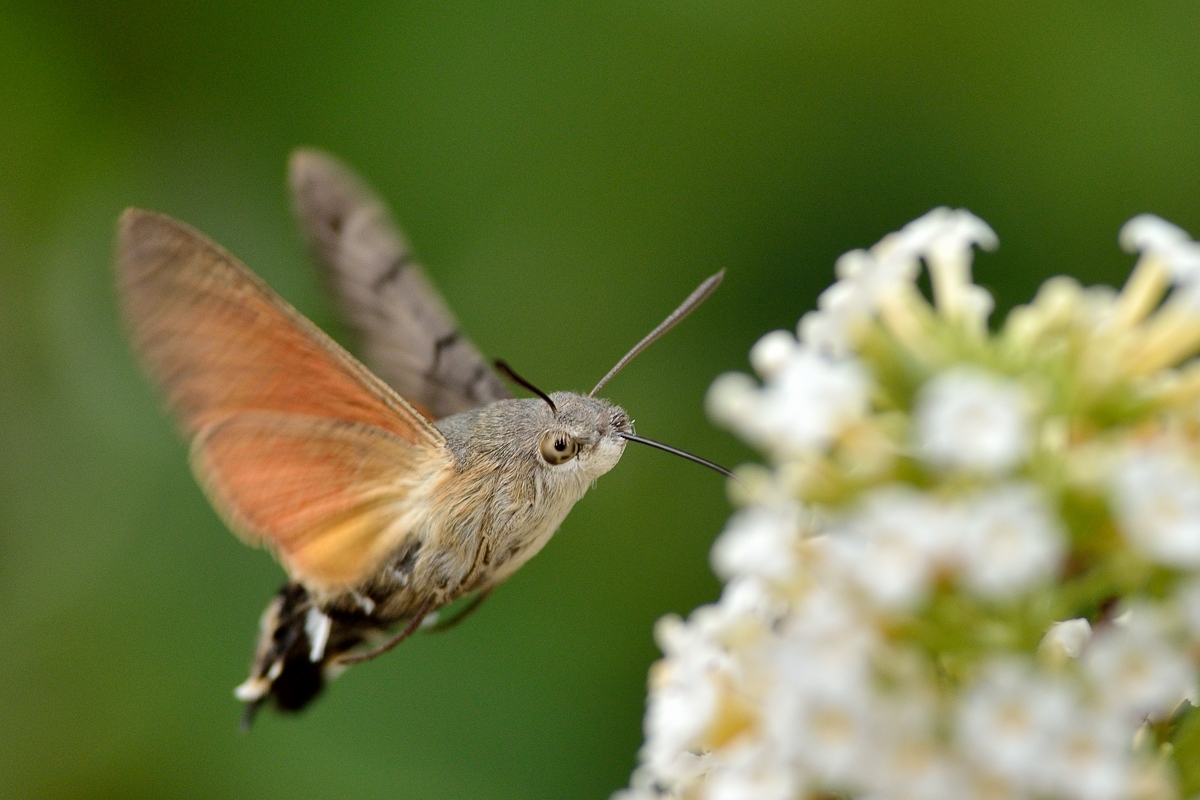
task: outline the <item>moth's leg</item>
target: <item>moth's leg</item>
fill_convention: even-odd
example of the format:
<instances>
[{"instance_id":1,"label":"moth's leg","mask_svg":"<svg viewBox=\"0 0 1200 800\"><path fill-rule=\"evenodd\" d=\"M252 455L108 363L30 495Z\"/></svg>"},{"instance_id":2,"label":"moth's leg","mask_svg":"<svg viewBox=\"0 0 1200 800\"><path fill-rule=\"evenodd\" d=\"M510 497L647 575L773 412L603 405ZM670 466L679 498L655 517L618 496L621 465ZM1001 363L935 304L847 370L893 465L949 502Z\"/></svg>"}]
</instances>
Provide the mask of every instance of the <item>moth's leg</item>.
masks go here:
<instances>
[{"instance_id":1,"label":"moth's leg","mask_svg":"<svg viewBox=\"0 0 1200 800\"><path fill-rule=\"evenodd\" d=\"M245 702L243 713L239 725L239 729L244 733L248 733L252 727L258 711L261 706L265 701L265 697Z\"/></svg>"},{"instance_id":2,"label":"moth's leg","mask_svg":"<svg viewBox=\"0 0 1200 800\"><path fill-rule=\"evenodd\" d=\"M385 653L413 634L420 626L426 616L433 610L434 602L434 596L425 599L409 621L405 628L378 646L367 652L340 657L337 663L341 665L352 665L373 659Z\"/></svg>"},{"instance_id":3,"label":"moth's leg","mask_svg":"<svg viewBox=\"0 0 1200 800\"><path fill-rule=\"evenodd\" d=\"M446 631L456 626L473 613L484 601L490 594L492 590L490 588L481 591L458 613L453 617L443 621L439 620L434 624L428 627L427 630L433 633L438 633Z\"/></svg>"}]
</instances>

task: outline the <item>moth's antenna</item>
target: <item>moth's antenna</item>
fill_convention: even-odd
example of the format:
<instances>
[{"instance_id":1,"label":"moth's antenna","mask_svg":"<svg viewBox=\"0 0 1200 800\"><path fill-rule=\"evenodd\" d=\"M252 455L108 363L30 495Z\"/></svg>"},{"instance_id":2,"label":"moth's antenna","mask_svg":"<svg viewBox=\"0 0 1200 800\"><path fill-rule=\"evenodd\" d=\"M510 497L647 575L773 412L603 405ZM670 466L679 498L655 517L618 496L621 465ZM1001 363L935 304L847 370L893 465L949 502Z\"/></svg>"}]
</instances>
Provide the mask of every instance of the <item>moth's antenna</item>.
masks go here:
<instances>
[{"instance_id":1,"label":"moth's antenna","mask_svg":"<svg viewBox=\"0 0 1200 800\"><path fill-rule=\"evenodd\" d=\"M718 472L727 477L735 480L739 480L735 474L730 470L698 456L660 442L631 434L619 433L621 437L627 440L647 445L681 457L694 462Z\"/></svg>"},{"instance_id":2,"label":"moth's antenna","mask_svg":"<svg viewBox=\"0 0 1200 800\"><path fill-rule=\"evenodd\" d=\"M588 395L593 398L602 387L634 358L647 347L681 321L699 306L719 285L723 279L725 272L724 269L705 280L692 294L661 323L628 352L599 382Z\"/></svg>"},{"instance_id":3,"label":"moth's antenna","mask_svg":"<svg viewBox=\"0 0 1200 800\"><path fill-rule=\"evenodd\" d=\"M527 380L518 375L505 361L498 359L494 361L494 366L509 379L537 395L547 403L555 414L557 414L557 408L555 404L547 394Z\"/></svg>"}]
</instances>

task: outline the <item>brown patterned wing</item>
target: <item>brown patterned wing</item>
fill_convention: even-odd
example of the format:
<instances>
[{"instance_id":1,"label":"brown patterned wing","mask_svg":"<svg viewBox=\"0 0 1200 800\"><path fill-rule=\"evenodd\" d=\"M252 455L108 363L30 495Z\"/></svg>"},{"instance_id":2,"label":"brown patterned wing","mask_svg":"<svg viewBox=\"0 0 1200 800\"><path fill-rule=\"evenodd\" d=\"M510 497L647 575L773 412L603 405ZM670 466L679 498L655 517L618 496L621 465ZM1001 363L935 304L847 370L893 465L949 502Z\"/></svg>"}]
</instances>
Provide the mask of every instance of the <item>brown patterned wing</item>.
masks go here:
<instances>
[{"instance_id":1,"label":"brown patterned wing","mask_svg":"<svg viewBox=\"0 0 1200 800\"><path fill-rule=\"evenodd\" d=\"M512 396L472 343L461 332L445 301L413 258L410 247L392 221L385 205L347 166L333 156L317 150L301 149L291 155L289 170L294 206L307 239L335 287L344 317L360 341L364 360L402 396L438 419Z\"/></svg>"},{"instance_id":2,"label":"brown patterned wing","mask_svg":"<svg viewBox=\"0 0 1200 800\"><path fill-rule=\"evenodd\" d=\"M318 588L345 588L378 569L386 552L406 535L405 509L428 476L451 462L450 453L440 433L406 402L282 299L230 254L188 226L164 215L130 208L121 217L117 245L117 287L136 350L192 445L192 465L218 511L248 543L269 545L294 576Z\"/></svg>"}]
</instances>

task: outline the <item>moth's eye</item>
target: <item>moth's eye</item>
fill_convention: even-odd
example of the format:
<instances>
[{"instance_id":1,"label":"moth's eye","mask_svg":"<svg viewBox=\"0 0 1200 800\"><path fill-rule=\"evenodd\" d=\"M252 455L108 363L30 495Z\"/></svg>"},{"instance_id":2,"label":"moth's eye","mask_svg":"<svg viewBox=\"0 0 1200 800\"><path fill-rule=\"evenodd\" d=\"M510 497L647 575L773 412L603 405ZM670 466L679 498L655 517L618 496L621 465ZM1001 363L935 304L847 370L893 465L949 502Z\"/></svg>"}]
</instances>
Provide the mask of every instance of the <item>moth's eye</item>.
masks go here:
<instances>
[{"instance_id":1,"label":"moth's eye","mask_svg":"<svg viewBox=\"0 0 1200 800\"><path fill-rule=\"evenodd\" d=\"M551 465L558 465L570 460L577 455L579 447L578 442L570 435L562 432L550 431L543 435L540 444L540 451L544 460Z\"/></svg>"}]
</instances>

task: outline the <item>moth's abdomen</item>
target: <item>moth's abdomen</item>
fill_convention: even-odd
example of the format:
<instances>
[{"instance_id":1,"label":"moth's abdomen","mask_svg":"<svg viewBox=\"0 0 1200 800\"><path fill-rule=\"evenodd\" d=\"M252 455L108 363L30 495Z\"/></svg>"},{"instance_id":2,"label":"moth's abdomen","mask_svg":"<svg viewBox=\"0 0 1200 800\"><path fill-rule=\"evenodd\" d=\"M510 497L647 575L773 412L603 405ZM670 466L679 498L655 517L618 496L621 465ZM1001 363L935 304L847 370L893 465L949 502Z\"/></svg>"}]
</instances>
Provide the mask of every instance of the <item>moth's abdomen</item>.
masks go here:
<instances>
[{"instance_id":1,"label":"moth's abdomen","mask_svg":"<svg viewBox=\"0 0 1200 800\"><path fill-rule=\"evenodd\" d=\"M326 613L320 610L306 587L294 582L284 586L264 611L260 624L260 633L249 678L235 689L235 696L247 704L242 727L249 728L258 709L269 700L284 711L300 711L322 691L325 682L340 672L338 658L383 630L382 625L365 613Z\"/></svg>"}]
</instances>

